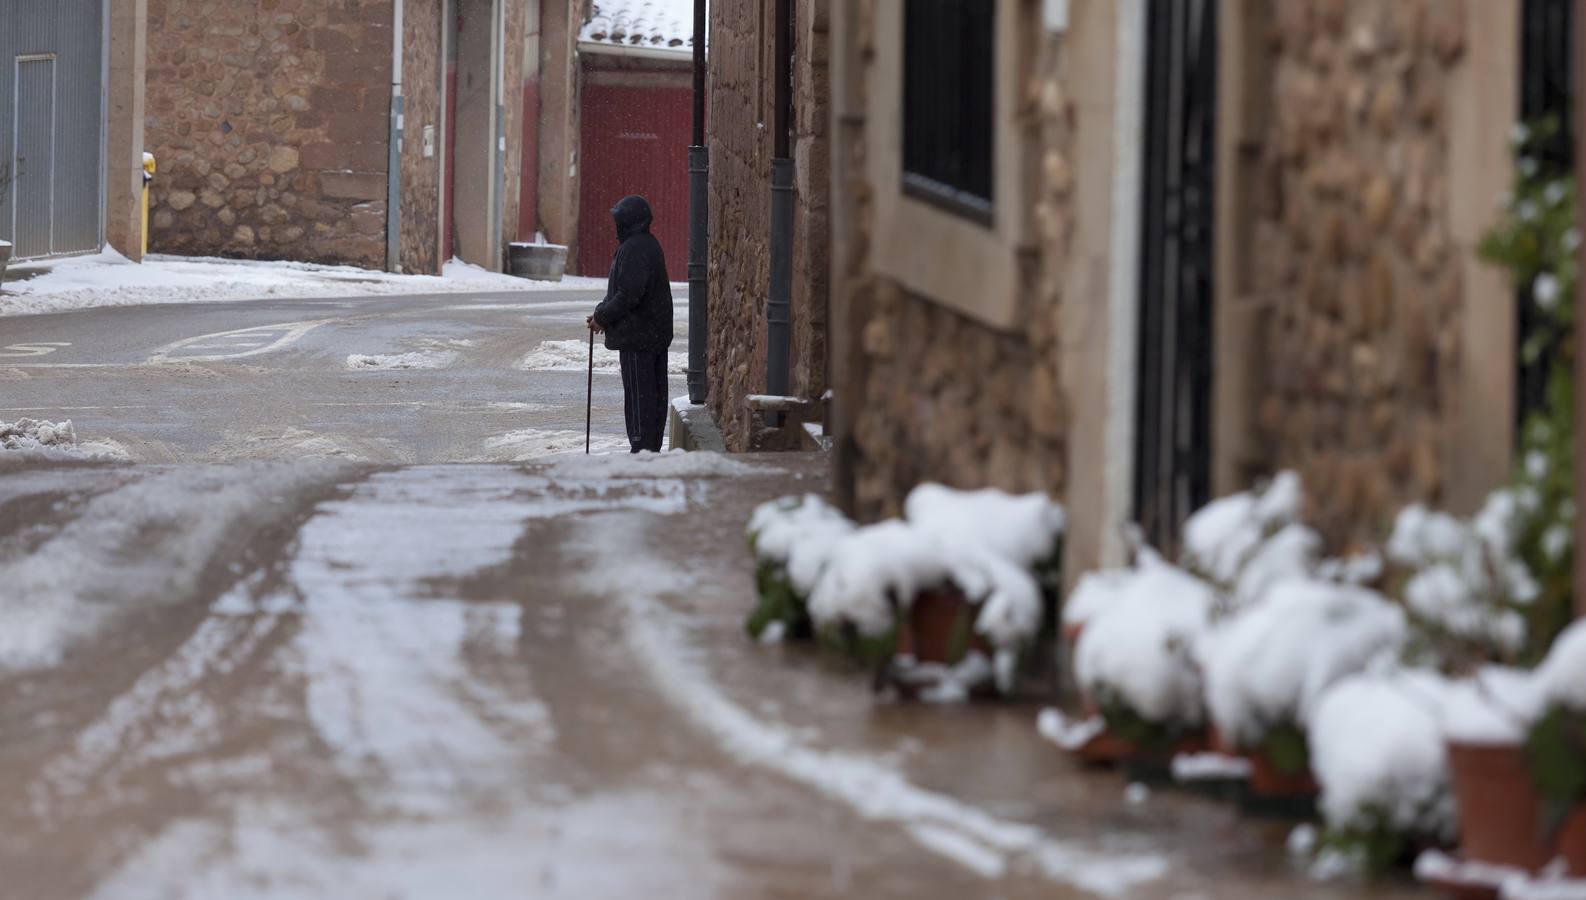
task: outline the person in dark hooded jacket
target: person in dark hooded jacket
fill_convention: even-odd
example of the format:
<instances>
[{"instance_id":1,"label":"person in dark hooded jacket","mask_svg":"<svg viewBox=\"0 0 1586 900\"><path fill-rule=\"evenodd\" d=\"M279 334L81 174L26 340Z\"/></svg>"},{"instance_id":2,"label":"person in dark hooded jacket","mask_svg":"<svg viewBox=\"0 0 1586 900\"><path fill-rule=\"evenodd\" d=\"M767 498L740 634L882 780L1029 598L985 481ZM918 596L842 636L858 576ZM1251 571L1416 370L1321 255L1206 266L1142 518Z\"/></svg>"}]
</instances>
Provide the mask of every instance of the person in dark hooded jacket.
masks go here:
<instances>
[{"instance_id":1,"label":"person in dark hooded jacket","mask_svg":"<svg viewBox=\"0 0 1586 900\"><path fill-rule=\"evenodd\" d=\"M592 330L603 333L605 347L618 352L625 396L625 419L631 452L660 451L666 422L668 349L673 339L674 313L669 279L662 248L650 231L652 212L646 200L639 196L627 196L612 209L619 244L610 269L607 294L587 321Z\"/></svg>"}]
</instances>

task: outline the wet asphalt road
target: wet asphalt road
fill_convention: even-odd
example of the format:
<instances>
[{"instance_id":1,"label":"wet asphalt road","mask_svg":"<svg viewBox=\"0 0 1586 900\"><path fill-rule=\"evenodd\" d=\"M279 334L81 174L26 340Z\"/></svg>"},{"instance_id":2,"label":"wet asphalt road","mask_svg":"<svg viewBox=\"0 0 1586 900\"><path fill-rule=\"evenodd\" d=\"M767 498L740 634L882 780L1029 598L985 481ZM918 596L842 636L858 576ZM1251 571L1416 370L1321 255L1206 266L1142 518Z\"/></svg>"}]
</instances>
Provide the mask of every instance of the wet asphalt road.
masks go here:
<instances>
[{"instance_id":1,"label":"wet asphalt road","mask_svg":"<svg viewBox=\"0 0 1586 900\"><path fill-rule=\"evenodd\" d=\"M0 422L24 417L73 420L80 435L117 440L139 462L218 461L274 457L332 456L376 462L510 461L556 450L582 449L586 391L584 318L601 296L585 292L384 297L343 300L284 300L114 308L55 315L0 317ZM620 378L604 370L595 378L595 430L604 447L624 446ZM349 356L415 355L422 369L349 368ZM524 359L547 342L564 342L552 361L563 370L518 369ZM684 352L686 304L679 303L678 337L672 350ZM686 393L684 378L674 377L673 395Z\"/></svg>"},{"instance_id":2,"label":"wet asphalt road","mask_svg":"<svg viewBox=\"0 0 1586 900\"><path fill-rule=\"evenodd\" d=\"M872 697L866 673L803 648L753 645L741 631L754 586L741 529L756 502L825 485L825 460L801 455L718 462L543 459L567 431L581 439L583 373L523 371L516 365L543 342L579 338L589 295L253 302L0 319L0 367L0 417L73 418L84 437L119 441L138 464L0 463L0 898L473 898L1138 897L1156 900L1426 896L1405 885L1317 885L1294 875L1282 850L1289 823L1244 820L1230 806L1169 789L1127 799L1122 775L1081 770L1035 734L1036 702L938 709ZM350 354L440 353L451 362L437 369L349 371ZM597 375L597 418L610 439L620 423L618 379ZM495 457L521 464L427 465Z\"/></svg>"}]
</instances>

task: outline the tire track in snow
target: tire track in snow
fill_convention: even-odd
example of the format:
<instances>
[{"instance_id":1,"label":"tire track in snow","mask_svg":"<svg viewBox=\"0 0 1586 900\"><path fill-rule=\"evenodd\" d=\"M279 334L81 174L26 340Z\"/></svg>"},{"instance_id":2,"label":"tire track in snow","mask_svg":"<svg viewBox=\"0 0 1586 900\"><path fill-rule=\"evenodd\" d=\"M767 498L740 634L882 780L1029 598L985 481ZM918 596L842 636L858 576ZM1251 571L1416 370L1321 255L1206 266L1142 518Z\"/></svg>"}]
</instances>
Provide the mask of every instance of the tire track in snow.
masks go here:
<instances>
[{"instance_id":1,"label":"tire track in snow","mask_svg":"<svg viewBox=\"0 0 1586 900\"><path fill-rule=\"evenodd\" d=\"M586 520L580 526L598 534L569 542L571 555L588 557L582 581L590 593L622 598L625 615L624 639L634 655L651 673L654 688L743 764L772 771L847 806L865 819L898 825L922 847L989 879L1024 870L1101 896L1118 897L1165 876L1170 868L1163 857L1145 854L1117 854L1056 842L1035 826L1003 820L954 798L913 785L899 772L865 757L810 747L787 728L757 719L718 690L700 665L677 650L688 643L678 614L670 612L660 598L687 589L685 578L663 576L649 592L636 592L628 572L669 573L667 564L646 551L650 537L643 521L631 516L605 516L596 523ZM595 546L623 546L624 566L601 565L586 549Z\"/></svg>"}]
</instances>

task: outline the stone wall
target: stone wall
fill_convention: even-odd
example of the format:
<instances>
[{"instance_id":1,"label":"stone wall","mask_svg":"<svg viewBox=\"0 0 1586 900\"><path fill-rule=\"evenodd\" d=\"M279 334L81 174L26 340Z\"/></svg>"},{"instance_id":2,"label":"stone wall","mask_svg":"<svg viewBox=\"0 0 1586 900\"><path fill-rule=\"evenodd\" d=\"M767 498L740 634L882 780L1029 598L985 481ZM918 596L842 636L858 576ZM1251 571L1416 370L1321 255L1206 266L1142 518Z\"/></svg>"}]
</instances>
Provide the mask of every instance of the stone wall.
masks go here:
<instances>
[{"instance_id":1,"label":"stone wall","mask_svg":"<svg viewBox=\"0 0 1586 900\"><path fill-rule=\"evenodd\" d=\"M1255 296L1269 306L1264 332L1256 334L1258 426L1270 469L1296 467L1311 486L1312 516L1334 544L1379 537L1392 510L1409 501L1445 502L1450 480L1450 451L1458 409L1462 311L1467 301L1463 255L1449 231L1450 165L1451 73L1467 52L1463 2L1334 0L1276 3L1269 33L1263 138L1249 254L1243 264Z\"/></svg>"},{"instance_id":2,"label":"stone wall","mask_svg":"<svg viewBox=\"0 0 1586 900\"><path fill-rule=\"evenodd\" d=\"M444 149L444 137L440 132L442 92L441 29L441 0L404 0L404 75L405 121L404 144L400 163L401 183L401 263L404 273L438 274L441 266L439 240L440 156ZM424 157L424 131L426 126L434 128L434 156Z\"/></svg>"},{"instance_id":3,"label":"stone wall","mask_svg":"<svg viewBox=\"0 0 1586 900\"><path fill-rule=\"evenodd\" d=\"M161 164L155 188L151 249L161 252L252 258L288 258L384 267L386 186L391 61L391 0L150 0L146 139Z\"/></svg>"},{"instance_id":4,"label":"stone wall","mask_svg":"<svg viewBox=\"0 0 1586 900\"><path fill-rule=\"evenodd\" d=\"M1024 210L1033 222L1032 245L1021 254L1024 285L1015 329L1001 330L984 325L929 299L912 295L878 272L871 258L874 194L890 186L869 183L865 155L878 151L861 139L864 118L891 112L868 108L861 86L874 57L872 4L865 3L848 25L857 43L845 64L855 66L834 89L849 94L838 117L847 136L839 150L846 182L832 186L840 199L834 225L844 240L833 290L843 311L840 327L854 332L833 373L841 405L837 494L861 520L898 514L909 489L926 480L968 488L992 486L1015 491L1045 491L1061 497L1066 485L1068 411L1061 380L1059 322L1073 232L1072 193L1075 179L1073 111L1063 88L1064 68L1054 40L1031 38L1029 70L1019 74L1031 113L1021 133L1038 172ZM1026 35L1042 34L1034 9L1020 4L1019 11L1030 18Z\"/></svg>"},{"instance_id":5,"label":"stone wall","mask_svg":"<svg viewBox=\"0 0 1586 900\"><path fill-rule=\"evenodd\" d=\"M712 61L707 85L710 159L710 406L731 450L746 450L750 441L750 423L743 398L766 390L767 327L765 305L769 294L771 173L773 153L774 0L761 0L753 7L713 4L710 11ZM829 0L795 0L795 105L793 145L796 169L796 193L789 391L798 396L817 397L825 390L825 313L828 284L829 86L826 69Z\"/></svg>"}]
</instances>

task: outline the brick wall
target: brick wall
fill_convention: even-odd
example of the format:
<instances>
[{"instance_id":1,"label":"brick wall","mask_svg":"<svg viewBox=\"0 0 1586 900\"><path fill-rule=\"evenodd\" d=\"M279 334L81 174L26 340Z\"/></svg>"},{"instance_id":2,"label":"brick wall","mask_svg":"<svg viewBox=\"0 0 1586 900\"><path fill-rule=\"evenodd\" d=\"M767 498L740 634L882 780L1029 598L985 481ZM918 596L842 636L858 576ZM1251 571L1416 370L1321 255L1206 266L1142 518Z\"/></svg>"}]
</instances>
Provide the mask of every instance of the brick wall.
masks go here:
<instances>
[{"instance_id":1,"label":"brick wall","mask_svg":"<svg viewBox=\"0 0 1586 900\"><path fill-rule=\"evenodd\" d=\"M254 258L288 258L383 267L385 260L386 182L391 64L391 0L150 0L146 141L159 158L160 174L154 188L152 251Z\"/></svg>"},{"instance_id":2,"label":"brick wall","mask_svg":"<svg viewBox=\"0 0 1586 900\"><path fill-rule=\"evenodd\" d=\"M765 306L769 291L773 76L774 0L763 0L750 7L714 4L710 11L712 61L707 88L710 160L710 405L731 450L744 450L750 442L750 425L742 398L765 390L767 344ZM796 0L794 154L796 169L790 392L805 397L818 397L825 389L825 322L828 285L829 90L826 69L829 0Z\"/></svg>"}]
</instances>

